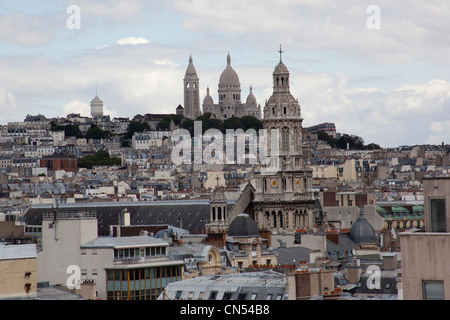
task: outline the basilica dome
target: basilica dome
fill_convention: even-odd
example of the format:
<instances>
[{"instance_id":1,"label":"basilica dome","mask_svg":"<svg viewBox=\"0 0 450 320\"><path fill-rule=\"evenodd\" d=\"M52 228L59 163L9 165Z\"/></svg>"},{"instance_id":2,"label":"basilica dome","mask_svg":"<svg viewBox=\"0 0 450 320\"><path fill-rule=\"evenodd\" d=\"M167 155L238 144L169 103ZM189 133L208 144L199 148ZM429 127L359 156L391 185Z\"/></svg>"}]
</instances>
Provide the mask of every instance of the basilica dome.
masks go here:
<instances>
[{"instance_id":1,"label":"basilica dome","mask_svg":"<svg viewBox=\"0 0 450 320\"><path fill-rule=\"evenodd\" d=\"M247 98L246 103L248 105L254 105L252 104L256 105L257 104L256 99L252 92L252 87L250 87L250 92Z\"/></svg>"},{"instance_id":2,"label":"basilica dome","mask_svg":"<svg viewBox=\"0 0 450 320\"><path fill-rule=\"evenodd\" d=\"M238 215L231 223L228 229L228 235L238 237L252 237L259 236L258 228L256 222L247 214L243 213Z\"/></svg>"},{"instance_id":3,"label":"basilica dome","mask_svg":"<svg viewBox=\"0 0 450 320\"><path fill-rule=\"evenodd\" d=\"M207 94L204 99L203 101L203 105L205 105L212 106L214 103L212 97L210 95L209 90L209 86L207 89Z\"/></svg>"},{"instance_id":4,"label":"basilica dome","mask_svg":"<svg viewBox=\"0 0 450 320\"><path fill-rule=\"evenodd\" d=\"M219 87L239 87L240 85L239 78L236 72L231 66L231 58L229 53L227 56L227 66L223 72L222 73L219 79Z\"/></svg>"}]
</instances>

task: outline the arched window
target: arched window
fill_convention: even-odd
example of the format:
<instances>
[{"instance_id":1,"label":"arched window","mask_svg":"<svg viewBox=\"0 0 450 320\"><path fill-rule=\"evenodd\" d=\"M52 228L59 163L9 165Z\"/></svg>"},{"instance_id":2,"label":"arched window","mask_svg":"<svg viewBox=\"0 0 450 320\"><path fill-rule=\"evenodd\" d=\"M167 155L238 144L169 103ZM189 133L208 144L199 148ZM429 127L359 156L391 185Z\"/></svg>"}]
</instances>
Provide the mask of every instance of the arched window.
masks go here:
<instances>
[{"instance_id":1,"label":"arched window","mask_svg":"<svg viewBox=\"0 0 450 320\"><path fill-rule=\"evenodd\" d=\"M281 150L284 152L288 152L289 150L289 129L286 127L282 129L281 138Z\"/></svg>"},{"instance_id":2,"label":"arched window","mask_svg":"<svg viewBox=\"0 0 450 320\"><path fill-rule=\"evenodd\" d=\"M216 220L216 216L215 207L212 207L212 220L215 221Z\"/></svg>"},{"instance_id":3,"label":"arched window","mask_svg":"<svg viewBox=\"0 0 450 320\"><path fill-rule=\"evenodd\" d=\"M280 210L278 213L279 219L279 227L282 228L283 228L283 214Z\"/></svg>"},{"instance_id":4,"label":"arched window","mask_svg":"<svg viewBox=\"0 0 450 320\"><path fill-rule=\"evenodd\" d=\"M217 216L217 220L220 220L218 221L222 220L222 208L220 207L216 208L218 209Z\"/></svg>"},{"instance_id":5,"label":"arched window","mask_svg":"<svg viewBox=\"0 0 450 320\"><path fill-rule=\"evenodd\" d=\"M295 127L294 130L295 147L294 151L295 150L297 153L299 150L299 136L298 127Z\"/></svg>"},{"instance_id":6,"label":"arched window","mask_svg":"<svg viewBox=\"0 0 450 320\"><path fill-rule=\"evenodd\" d=\"M226 207L223 207L223 220L226 220L227 218L226 213L227 215Z\"/></svg>"},{"instance_id":7,"label":"arched window","mask_svg":"<svg viewBox=\"0 0 450 320\"><path fill-rule=\"evenodd\" d=\"M273 218L273 227L276 228L277 228L277 217L275 212L273 210L272 214Z\"/></svg>"}]
</instances>

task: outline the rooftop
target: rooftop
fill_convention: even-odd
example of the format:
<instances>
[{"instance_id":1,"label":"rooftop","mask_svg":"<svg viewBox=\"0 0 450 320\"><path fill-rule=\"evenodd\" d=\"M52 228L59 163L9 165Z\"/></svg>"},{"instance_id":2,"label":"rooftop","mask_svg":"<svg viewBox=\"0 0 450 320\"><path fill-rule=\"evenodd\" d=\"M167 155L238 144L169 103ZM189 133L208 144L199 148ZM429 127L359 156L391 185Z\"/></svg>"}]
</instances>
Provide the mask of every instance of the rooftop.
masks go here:
<instances>
[{"instance_id":1,"label":"rooftop","mask_svg":"<svg viewBox=\"0 0 450 320\"><path fill-rule=\"evenodd\" d=\"M114 248L127 247L150 246L157 246L155 245L164 246L168 246L168 243L164 241L152 237L146 236L132 236L128 237L100 237L93 240L81 246L81 248Z\"/></svg>"}]
</instances>

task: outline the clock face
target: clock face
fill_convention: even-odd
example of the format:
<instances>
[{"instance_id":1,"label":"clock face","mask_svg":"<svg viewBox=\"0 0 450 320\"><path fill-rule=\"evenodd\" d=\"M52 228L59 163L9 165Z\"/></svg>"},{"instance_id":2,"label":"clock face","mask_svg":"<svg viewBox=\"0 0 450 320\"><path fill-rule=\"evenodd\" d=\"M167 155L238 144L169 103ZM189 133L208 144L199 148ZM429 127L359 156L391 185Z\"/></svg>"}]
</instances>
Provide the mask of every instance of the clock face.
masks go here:
<instances>
[{"instance_id":1,"label":"clock face","mask_svg":"<svg viewBox=\"0 0 450 320\"><path fill-rule=\"evenodd\" d=\"M278 184L278 180L276 179L272 179L271 182L272 187L275 188L276 188Z\"/></svg>"},{"instance_id":2,"label":"clock face","mask_svg":"<svg viewBox=\"0 0 450 320\"><path fill-rule=\"evenodd\" d=\"M295 185L298 187L300 187L301 182L300 179L301 178L296 178Z\"/></svg>"}]
</instances>

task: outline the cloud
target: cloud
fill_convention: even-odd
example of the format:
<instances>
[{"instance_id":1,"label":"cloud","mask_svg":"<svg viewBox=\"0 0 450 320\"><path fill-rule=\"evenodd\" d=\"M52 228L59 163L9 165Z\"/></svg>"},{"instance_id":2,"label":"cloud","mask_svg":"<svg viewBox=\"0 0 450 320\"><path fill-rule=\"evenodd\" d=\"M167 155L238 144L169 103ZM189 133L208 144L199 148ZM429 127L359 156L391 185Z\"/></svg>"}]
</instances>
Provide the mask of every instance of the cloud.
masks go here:
<instances>
[{"instance_id":1,"label":"cloud","mask_svg":"<svg viewBox=\"0 0 450 320\"><path fill-rule=\"evenodd\" d=\"M425 141L429 144L439 144L443 142L448 144L449 143L450 131L450 120L447 120L443 121L435 121L430 124L430 129L431 133L427 140Z\"/></svg>"},{"instance_id":2,"label":"cloud","mask_svg":"<svg viewBox=\"0 0 450 320\"><path fill-rule=\"evenodd\" d=\"M53 26L54 28L54 21L48 17L37 15L28 15L17 12L9 15L0 15L0 42L2 42L16 45L31 46L37 46L47 42L54 36Z\"/></svg>"},{"instance_id":3,"label":"cloud","mask_svg":"<svg viewBox=\"0 0 450 320\"><path fill-rule=\"evenodd\" d=\"M346 0L337 2L323 1L291 1L285 0L274 2L252 0L243 2L235 0L217 2L213 0L173 0L172 5L174 10L183 14L182 27L192 32L212 35L224 33L234 35L234 42L260 47L281 43L294 50L331 50L344 53L362 60L386 64L396 64L424 58L439 62L450 63L450 38L446 36L450 31L447 14L450 10L450 3L444 2L435 3L427 2L412 5L406 0L393 2L379 1L380 15L380 29L369 29L366 24L373 14L366 10L373 2Z\"/></svg>"},{"instance_id":4,"label":"cloud","mask_svg":"<svg viewBox=\"0 0 450 320\"><path fill-rule=\"evenodd\" d=\"M116 44L121 45L133 45L144 44L149 43L149 40L145 38L141 37L127 37L129 38L125 38L119 39L116 43Z\"/></svg>"},{"instance_id":5,"label":"cloud","mask_svg":"<svg viewBox=\"0 0 450 320\"><path fill-rule=\"evenodd\" d=\"M0 87L0 108L1 114L0 119L4 119L4 118L9 116L17 109L18 105L15 97L14 94L5 87Z\"/></svg>"}]
</instances>

